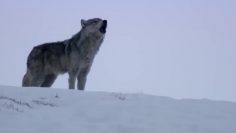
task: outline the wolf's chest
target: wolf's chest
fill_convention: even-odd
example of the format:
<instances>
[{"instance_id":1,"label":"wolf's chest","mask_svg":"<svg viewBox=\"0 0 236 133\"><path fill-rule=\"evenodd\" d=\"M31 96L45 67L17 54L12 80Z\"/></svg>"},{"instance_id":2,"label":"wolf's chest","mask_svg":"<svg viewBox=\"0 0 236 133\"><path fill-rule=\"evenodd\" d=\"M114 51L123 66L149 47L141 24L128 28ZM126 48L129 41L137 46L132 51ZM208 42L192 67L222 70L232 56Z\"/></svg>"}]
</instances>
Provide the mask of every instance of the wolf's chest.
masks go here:
<instances>
[{"instance_id":1,"label":"wolf's chest","mask_svg":"<svg viewBox=\"0 0 236 133\"><path fill-rule=\"evenodd\" d=\"M85 60L88 60L93 59L97 52L100 46L99 44L89 43L91 44L84 45L80 47L80 57Z\"/></svg>"}]
</instances>

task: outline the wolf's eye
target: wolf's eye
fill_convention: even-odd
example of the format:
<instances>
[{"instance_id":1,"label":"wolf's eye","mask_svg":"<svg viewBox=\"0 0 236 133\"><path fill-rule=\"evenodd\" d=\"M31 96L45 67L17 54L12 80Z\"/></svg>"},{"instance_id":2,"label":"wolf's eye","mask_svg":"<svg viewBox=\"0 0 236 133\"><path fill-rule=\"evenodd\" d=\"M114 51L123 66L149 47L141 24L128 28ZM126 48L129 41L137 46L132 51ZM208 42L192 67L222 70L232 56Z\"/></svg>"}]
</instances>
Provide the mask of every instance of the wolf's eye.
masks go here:
<instances>
[{"instance_id":1,"label":"wolf's eye","mask_svg":"<svg viewBox=\"0 0 236 133\"><path fill-rule=\"evenodd\" d=\"M93 21L92 24L95 24L99 21Z\"/></svg>"},{"instance_id":2,"label":"wolf's eye","mask_svg":"<svg viewBox=\"0 0 236 133\"><path fill-rule=\"evenodd\" d=\"M95 21L91 21L91 23L90 21L88 25L95 25L97 23Z\"/></svg>"}]
</instances>

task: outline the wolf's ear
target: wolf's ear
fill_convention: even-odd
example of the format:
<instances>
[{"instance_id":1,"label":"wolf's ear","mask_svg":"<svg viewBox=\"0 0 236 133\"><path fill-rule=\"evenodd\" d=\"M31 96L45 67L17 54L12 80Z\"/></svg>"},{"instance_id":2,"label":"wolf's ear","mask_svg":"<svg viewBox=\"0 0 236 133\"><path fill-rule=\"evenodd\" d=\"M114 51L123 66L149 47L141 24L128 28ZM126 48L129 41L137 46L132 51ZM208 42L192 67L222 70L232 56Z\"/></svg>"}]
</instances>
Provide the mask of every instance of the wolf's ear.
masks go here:
<instances>
[{"instance_id":1,"label":"wolf's ear","mask_svg":"<svg viewBox=\"0 0 236 133\"><path fill-rule=\"evenodd\" d=\"M86 23L86 20L82 19L81 20L81 26L84 27L85 27Z\"/></svg>"}]
</instances>

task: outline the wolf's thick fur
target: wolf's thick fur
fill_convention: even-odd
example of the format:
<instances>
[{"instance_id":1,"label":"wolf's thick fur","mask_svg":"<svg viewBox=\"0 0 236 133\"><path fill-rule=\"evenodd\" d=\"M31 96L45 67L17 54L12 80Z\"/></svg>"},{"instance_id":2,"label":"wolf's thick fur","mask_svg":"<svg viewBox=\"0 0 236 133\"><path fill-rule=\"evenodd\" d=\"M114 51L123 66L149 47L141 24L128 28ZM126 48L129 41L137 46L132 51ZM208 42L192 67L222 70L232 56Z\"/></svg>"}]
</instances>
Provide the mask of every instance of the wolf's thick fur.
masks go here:
<instances>
[{"instance_id":1,"label":"wolf's thick fur","mask_svg":"<svg viewBox=\"0 0 236 133\"><path fill-rule=\"evenodd\" d=\"M67 73L68 71L69 77L69 89L74 89L75 87L76 77L77 79L77 88L80 90L84 90L86 81L87 74L89 73L94 58L103 40L106 32L107 22L108 21L97 18L93 18L95 19L90 19L86 21L81 19L82 28L80 32L75 35L70 39L64 41L44 44L34 47L28 57L27 64L27 71L23 78L22 86L30 86L49 87L53 84L59 74Z\"/></svg>"}]
</instances>

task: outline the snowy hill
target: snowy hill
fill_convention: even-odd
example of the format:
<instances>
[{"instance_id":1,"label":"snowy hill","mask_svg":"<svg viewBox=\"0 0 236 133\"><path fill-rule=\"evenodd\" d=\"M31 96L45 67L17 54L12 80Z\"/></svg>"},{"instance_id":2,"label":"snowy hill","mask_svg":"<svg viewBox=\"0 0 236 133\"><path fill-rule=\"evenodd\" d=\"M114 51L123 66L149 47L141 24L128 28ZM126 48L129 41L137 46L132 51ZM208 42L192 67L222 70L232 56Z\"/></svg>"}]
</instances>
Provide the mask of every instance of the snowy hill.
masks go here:
<instances>
[{"instance_id":1,"label":"snowy hill","mask_svg":"<svg viewBox=\"0 0 236 133\"><path fill-rule=\"evenodd\" d=\"M116 93L94 92L86 92L47 88L24 88L0 86L0 133L85 133L236 133L236 103L231 102L204 100L192 100L188 99L178 100L166 97L162 97L139 94L126 94Z\"/></svg>"}]
</instances>

